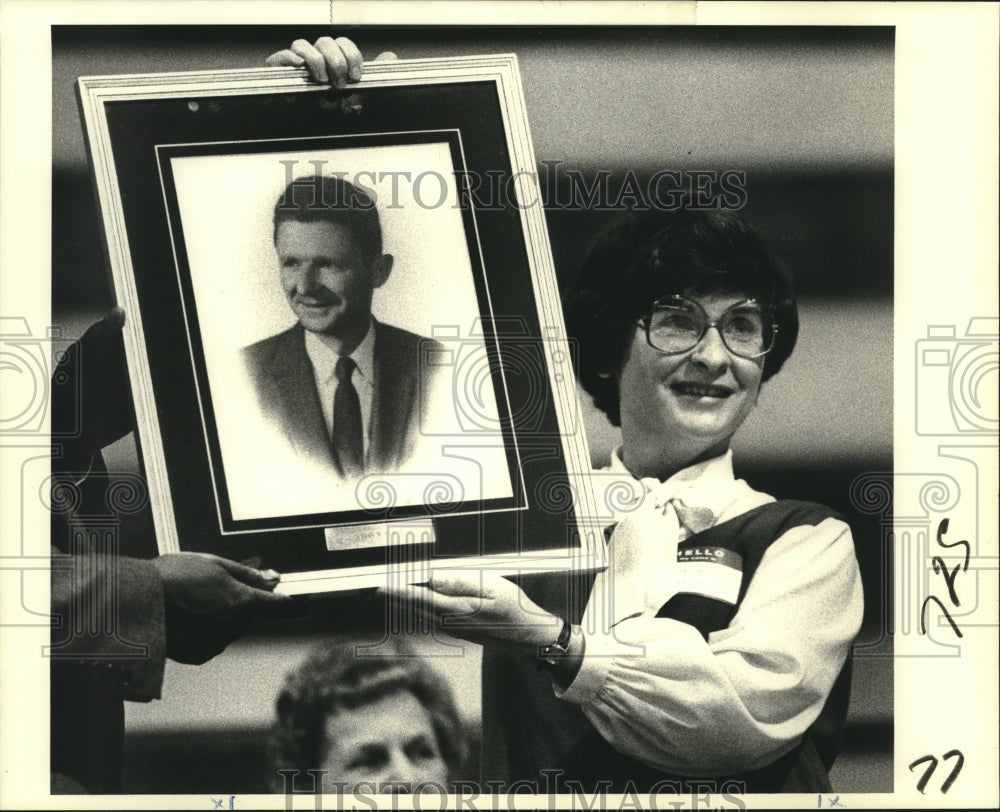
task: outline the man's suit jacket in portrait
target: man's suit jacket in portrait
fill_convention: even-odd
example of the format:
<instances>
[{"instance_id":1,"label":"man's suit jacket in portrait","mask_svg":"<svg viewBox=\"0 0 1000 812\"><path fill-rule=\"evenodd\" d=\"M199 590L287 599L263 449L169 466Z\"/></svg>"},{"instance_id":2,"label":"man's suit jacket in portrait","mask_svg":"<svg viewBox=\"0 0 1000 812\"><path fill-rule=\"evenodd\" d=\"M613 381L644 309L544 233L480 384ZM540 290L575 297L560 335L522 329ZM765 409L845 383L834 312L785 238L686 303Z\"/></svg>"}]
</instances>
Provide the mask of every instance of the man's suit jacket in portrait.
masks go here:
<instances>
[{"instance_id":1,"label":"man's suit jacket in portrait","mask_svg":"<svg viewBox=\"0 0 1000 812\"><path fill-rule=\"evenodd\" d=\"M375 332L373 386L368 448L365 463L365 473L391 473L403 468L413 455L420 436L420 419L433 384L434 367L426 364L428 356L444 348L440 343L393 326L372 321ZM299 457L341 473L340 465L330 439L315 382L313 368L306 350L304 329L297 324L290 329L244 348L242 356L262 413L277 426Z\"/></svg>"}]
</instances>

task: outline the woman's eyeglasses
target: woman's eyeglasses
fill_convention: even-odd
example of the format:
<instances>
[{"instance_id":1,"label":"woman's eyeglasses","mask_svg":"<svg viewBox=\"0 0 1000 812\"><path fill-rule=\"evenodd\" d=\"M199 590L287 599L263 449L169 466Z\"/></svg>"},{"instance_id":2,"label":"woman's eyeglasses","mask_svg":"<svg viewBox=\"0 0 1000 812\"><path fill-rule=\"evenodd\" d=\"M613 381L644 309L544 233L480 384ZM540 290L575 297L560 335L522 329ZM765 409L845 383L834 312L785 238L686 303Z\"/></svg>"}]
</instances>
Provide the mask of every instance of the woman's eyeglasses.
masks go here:
<instances>
[{"instance_id":1,"label":"woman's eyeglasses","mask_svg":"<svg viewBox=\"0 0 1000 812\"><path fill-rule=\"evenodd\" d=\"M697 301L678 295L669 295L656 300L652 305L648 314L640 320L650 346L666 354L678 354L686 352L697 346L710 328L715 326L728 350L738 356L750 359L761 357L773 348L778 328L774 321L772 309L750 298L731 305L717 320L711 321L704 309Z\"/></svg>"}]
</instances>

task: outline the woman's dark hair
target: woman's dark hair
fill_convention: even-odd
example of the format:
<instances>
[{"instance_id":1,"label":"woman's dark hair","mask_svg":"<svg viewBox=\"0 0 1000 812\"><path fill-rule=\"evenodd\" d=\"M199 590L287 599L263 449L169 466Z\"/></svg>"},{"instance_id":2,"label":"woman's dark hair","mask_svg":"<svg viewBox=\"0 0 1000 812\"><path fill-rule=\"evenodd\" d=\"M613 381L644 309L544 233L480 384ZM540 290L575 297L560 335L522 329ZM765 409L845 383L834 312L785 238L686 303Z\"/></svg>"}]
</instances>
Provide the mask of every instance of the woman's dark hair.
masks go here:
<instances>
[{"instance_id":1,"label":"woman's dark hair","mask_svg":"<svg viewBox=\"0 0 1000 812\"><path fill-rule=\"evenodd\" d=\"M772 305L778 330L775 345L764 358L762 381L776 374L793 350L798 332L798 314L790 275L781 263L771 257L759 235L739 215L722 211L653 211L630 215L598 237L582 267L577 282L567 298L566 317L569 336L578 343L577 361L579 381L613 425L620 425L619 393L616 375L634 334L635 326L655 299L670 294L706 295L711 294L744 295Z\"/></svg>"},{"instance_id":2,"label":"woman's dark hair","mask_svg":"<svg viewBox=\"0 0 1000 812\"><path fill-rule=\"evenodd\" d=\"M345 710L355 709L401 693L411 693L429 714L443 760L454 777L466 759L467 742L462 722L447 682L433 670L405 639L392 637L380 644L349 643L325 644L318 647L296 668L288 674L276 702L277 717L270 743L273 788L277 791L285 790L279 770L319 770L327 742L327 724L330 718Z\"/></svg>"}]
</instances>

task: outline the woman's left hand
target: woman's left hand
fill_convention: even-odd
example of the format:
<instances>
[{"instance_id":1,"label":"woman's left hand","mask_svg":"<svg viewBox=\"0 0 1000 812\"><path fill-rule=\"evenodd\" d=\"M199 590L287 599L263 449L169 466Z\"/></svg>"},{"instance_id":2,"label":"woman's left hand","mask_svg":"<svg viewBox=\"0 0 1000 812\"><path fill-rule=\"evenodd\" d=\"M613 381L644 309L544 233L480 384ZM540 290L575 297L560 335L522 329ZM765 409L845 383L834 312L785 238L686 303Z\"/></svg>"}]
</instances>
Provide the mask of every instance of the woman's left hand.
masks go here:
<instances>
[{"instance_id":1,"label":"woman's left hand","mask_svg":"<svg viewBox=\"0 0 1000 812\"><path fill-rule=\"evenodd\" d=\"M392 611L413 612L420 617L430 619L437 628L450 635L486 646L496 646L534 658L538 653L538 648L555 641L562 627L562 620L537 606L517 585L501 577L484 573L474 578L434 575L427 584L379 588L378 593L388 599Z\"/></svg>"}]
</instances>

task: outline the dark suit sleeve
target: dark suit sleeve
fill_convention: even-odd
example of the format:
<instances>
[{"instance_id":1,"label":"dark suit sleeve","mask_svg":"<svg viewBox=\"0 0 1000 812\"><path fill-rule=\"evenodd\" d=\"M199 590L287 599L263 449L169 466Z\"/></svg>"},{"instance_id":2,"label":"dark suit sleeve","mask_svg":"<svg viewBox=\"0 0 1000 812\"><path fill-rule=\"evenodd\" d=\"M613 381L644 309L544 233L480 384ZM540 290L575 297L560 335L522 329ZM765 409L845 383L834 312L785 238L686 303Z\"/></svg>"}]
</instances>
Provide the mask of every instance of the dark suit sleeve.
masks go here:
<instances>
[{"instance_id":1,"label":"dark suit sleeve","mask_svg":"<svg viewBox=\"0 0 1000 812\"><path fill-rule=\"evenodd\" d=\"M151 562L110 555L64 554L53 546L51 577L52 646L50 650L50 712L49 725L51 789L52 793L120 793L124 730L123 700L147 701L159 697L164 671L164 617L162 586L158 573Z\"/></svg>"},{"instance_id":2,"label":"dark suit sleeve","mask_svg":"<svg viewBox=\"0 0 1000 812\"><path fill-rule=\"evenodd\" d=\"M121 556L106 555L62 554L53 546L51 577L51 610L53 617L51 660L53 673L114 692L125 700L146 701L160 697L165 657L165 633L163 588L158 572L150 562Z\"/></svg>"},{"instance_id":3,"label":"dark suit sleeve","mask_svg":"<svg viewBox=\"0 0 1000 812\"><path fill-rule=\"evenodd\" d=\"M103 504L108 478L100 452L93 456L90 473L75 486L80 491L80 505L67 511L53 511L51 518L51 550L50 607L53 618L51 659L53 676L63 680L78 681L112 691L122 699L144 701L159 698L165 659L165 613L163 583L152 562L115 554L116 543L103 550L100 546L104 541L88 521L97 504ZM75 481L76 476L59 471L54 461L54 483L65 477Z\"/></svg>"}]
</instances>

